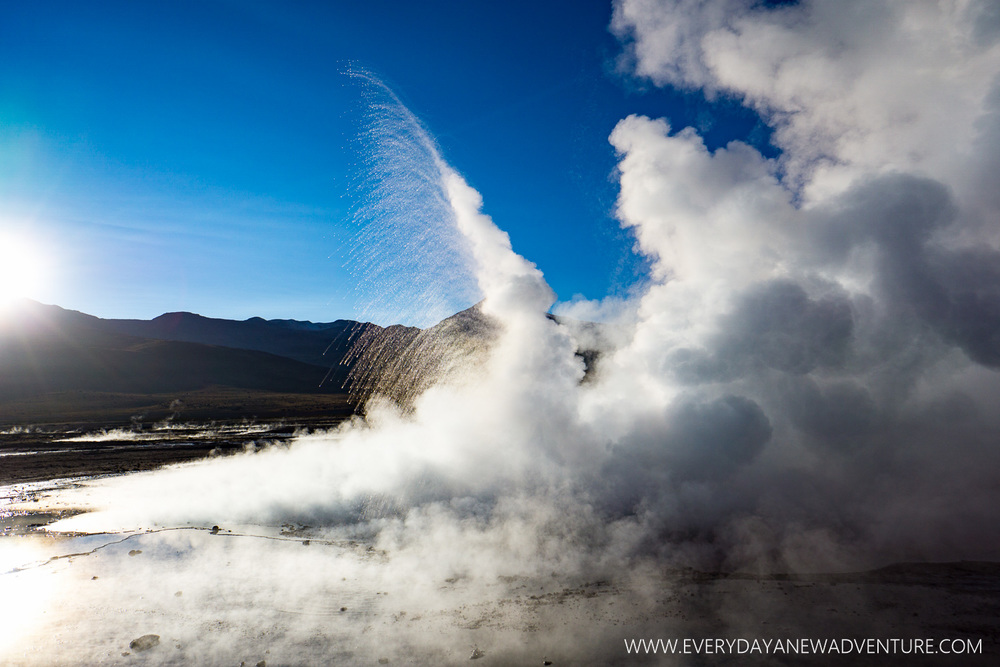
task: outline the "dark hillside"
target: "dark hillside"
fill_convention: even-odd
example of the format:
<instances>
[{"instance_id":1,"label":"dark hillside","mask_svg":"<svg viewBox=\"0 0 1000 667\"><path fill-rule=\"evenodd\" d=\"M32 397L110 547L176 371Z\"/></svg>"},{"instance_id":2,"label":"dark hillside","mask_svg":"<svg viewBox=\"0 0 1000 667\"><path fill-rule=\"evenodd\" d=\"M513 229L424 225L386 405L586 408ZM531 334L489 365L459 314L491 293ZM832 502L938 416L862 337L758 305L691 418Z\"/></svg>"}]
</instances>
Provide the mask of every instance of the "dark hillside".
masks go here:
<instances>
[{"instance_id":1,"label":"dark hillside","mask_svg":"<svg viewBox=\"0 0 1000 667\"><path fill-rule=\"evenodd\" d=\"M59 406L65 404L66 412L77 412L78 396L117 396L120 400L137 405L147 404L154 395L160 403L164 397L194 392L218 397L235 396L237 391L252 391L254 408L261 408L266 395L281 396L286 405L290 396L337 396L338 413L348 402L341 381L330 382L328 368L275 354L237 347L143 337L116 330L114 322L59 308L25 301L19 308L8 310L0 320L0 425L38 421L59 421ZM240 405L213 400L214 409L228 417L239 416ZM342 377L345 373L342 355L331 359ZM316 401L303 401L313 413L317 408ZM99 411L89 410L88 415L99 421ZM195 323L208 318L191 317Z\"/></svg>"},{"instance_id":2,"label":"dark hillside","mask_svg":"<svg viewBox=\"0 0 1000 667\"><path fill-rule=\"evenodd\" d=\"M102 320L100 325L107 331L154 339L198 343L265 352L331 370L329 381L342 387L348 369L341 367L359 341L376 338L385 330L374 324L343 320L327 323L315 323L290 320L267 320L256 318L240 321L211 318L184 312L163 314L151 321L133 320ZM414 336L420 330L411 329Z\"/></svg>"}]
</instances>

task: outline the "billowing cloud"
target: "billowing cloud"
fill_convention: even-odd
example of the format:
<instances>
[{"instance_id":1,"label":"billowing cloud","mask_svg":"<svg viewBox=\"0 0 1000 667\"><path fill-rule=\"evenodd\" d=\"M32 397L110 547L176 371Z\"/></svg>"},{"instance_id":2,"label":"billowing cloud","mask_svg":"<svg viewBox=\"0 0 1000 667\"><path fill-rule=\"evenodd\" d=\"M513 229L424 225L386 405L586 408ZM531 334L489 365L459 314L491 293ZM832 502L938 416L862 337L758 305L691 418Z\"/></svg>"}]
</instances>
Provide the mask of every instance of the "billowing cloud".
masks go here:
<instances>
[{"instance_id":1,"label":"billowing cloud","mask_svg":"<svg viewBox=\"0 0 1000 667\"><path fill-rule=\"evenodd\" d=\"M995 554L998 546L974 529L998 499L984 471L999 458L989 442L997 433L1000 278L995 192L991 183L1000 150L996 126L1000 58L993 5L979 2L805 2L772 6L750 1L664 2L625 0L616 4L613 28L627 43L627 64L657 85L674 85L737 97L772 124L781 156L770 161L739 141L711 153L692 128L676 130L666 121L633 116L620 122L610 137L621 157L618 213L623 225L633 229L659 280L642 298L633 340L603 367L613 385L626 389L625 378L643 378L661 399L682 405L691 396L738 396L759 406L773 433L755 456L709 495L716 507L729 503L729 519L716 514L711 525L720 537L749 515L774 544L792 545L792 534L811 525L845 547L851 540L884 557ZM705 435L699 448L721 438Z\"/></svg>"},{"instance_id":2,"label":"billowing cloud","mask_svg":"<svg viewBox=\"0 0 1000 667\"><path fill-rule=\"evenodd\" d=\"M667 0L622 0L616 4L613 28L627 43L636 73L662 85L669 84L735 96L760 112L775 128L775 140L785 152L781 161L790 181L819 196L846 187L859 172L893 170L962 178L982 136L981 120L988 95L994 87L1000 46L995 4L987 0L887 0L878 2L813 0L770 7L754 0L671 1Z\"/></svg>"}]
</instances>

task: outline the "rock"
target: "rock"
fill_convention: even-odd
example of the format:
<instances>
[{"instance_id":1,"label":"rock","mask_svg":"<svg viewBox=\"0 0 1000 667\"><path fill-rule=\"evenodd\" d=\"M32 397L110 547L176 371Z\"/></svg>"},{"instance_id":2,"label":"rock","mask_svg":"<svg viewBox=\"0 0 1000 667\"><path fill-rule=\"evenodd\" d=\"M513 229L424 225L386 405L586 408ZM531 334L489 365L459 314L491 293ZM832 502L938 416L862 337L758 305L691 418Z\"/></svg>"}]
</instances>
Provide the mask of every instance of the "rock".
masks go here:
<instances>
[{"instance_id":1,"label":"rock","mask_svg":"<svg viewBox=\"0 0 1000 667\"><path fill-rule=\"evenodd\" d=\"M470 659L473 660L483 657L486 653L477 647L473 649Z\"/></svg>"},{"instance_id":2,"label":"rock","mask_svg":"<svg viewBox=\"0 0 1000 667\"><path fill-rule=\"evenodd\" d=\"M218 534L219 530L220 530L219 526L215 525L211 528L210 534L214 535Z\"/></svg>"},{"instance_id":3,"label":"rock","mask_svg":"<svg viewBox=\"0 0 1000 667\"><path fill-rule=\"evenodd\" d=\"M129 648L137 652L146 651L158 645L160 641L159 635L153 634L147 634L133 640L129 643Z\"/></svg>"},{"instance_id":4,"label":"rock","mask_svg":"<svg viewBox=\"0 0 1000 667\"><path fill-rule=\"evenodd\" d=\"M182 591L178 591L174 593L175 597L181 597L182 595Z\"/></svg>"},{"instance_id":5,"label":"rock","mask_svg":"<svg viewBox=\"0 0 1000 667\"><path fill-rule=\"evenodd\" d=\"M386 665L389 664L389 659L384 657L378 659L378 664L382 665Z\"/></svg>"},{"instance_id":6,"label":"rock","mask_svg":"<svg viewBox=\"0 0 1000 667\"><path fill-rule=\"evenodd\" d=\"M142 551L140 550L130 550L128 553L129 556L133 556L133 557L142 553Z\"/></svg>"},{"instance_id":7,"label":"rock","mask_svg":"<svg viewBox=\"0 0 1000 667\"><path fill-rule=\"evenodd\" d=\"M256 667L266 667L266 661L264 660L260 660L262 661L257 662L255 666Z\"/></svg>"}]
</instances>

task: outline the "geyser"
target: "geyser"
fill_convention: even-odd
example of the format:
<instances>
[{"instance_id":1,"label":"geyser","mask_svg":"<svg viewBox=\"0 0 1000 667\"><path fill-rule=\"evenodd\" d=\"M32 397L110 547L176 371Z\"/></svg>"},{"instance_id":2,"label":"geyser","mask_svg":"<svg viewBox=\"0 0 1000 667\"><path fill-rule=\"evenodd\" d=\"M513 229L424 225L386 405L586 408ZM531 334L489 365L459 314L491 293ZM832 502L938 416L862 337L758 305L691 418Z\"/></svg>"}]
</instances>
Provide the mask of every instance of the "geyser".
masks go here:
<instances>
[{"instance_id":1,"label":"geyser","mask_svg":"<svg viewBox=\"0 0 1000 667\"><path fill-rule=\"evenodd\" d=\"M998 345L993 326L1000 260L975 212L989 194L934 171L950 164L944 145L909 172L902 153L890 151L884 165L849 141L826 146L853 170L834 179L825 162L804 159L816 145L799 143L801 122L826 136L846 128L820 126L825 95L805 96L797 116L774 115L784 156L773 162L741 142L710 153L691 128L676 133L666 121L633 116L620 121L610 138L620 157L618 215L650 262L653 282L616 320L594 326L546 315L556 300L539 269L514 251L506 234L482 211L481 197L445 161L428 132L385 86L369 74L359 74L378 122L369 125L381 201L364 217L372 244L419 237L432 283L450 262L462 279L468 266L482 302L465 316L463 334L422 335L406 349L378 349L384 375L365 380L375 392L365 420L325 435L300 438L291 448L92 484L80 499L95 510L59 527L90 530L197 524L298 521L369 533L416 550L443 531L461 544L489 544L488 553L463 556L470 573L484 560L497 563L497 572L543 571L555 551L587 568L634 559L711 569L777 571L857 568L902 559L995 557L1000 544L978 528L995 515L990 471L997 462ZM739 88L707 50L703 69L642 71L658 81L699 81L743 94L764 112L786 103L785 89ZM823 3L776 10L744 8L736 40L760 29L807 30L792 19L825 11ZM656 68L643 46L665 39L636 18L649 8L620 4L615 29L632 39L642 68ZM841 114L869 137L896 145L906 133L882 131L858 109ZM512 523L530 544L560 544L559 548L503 555ZM886 29L909 31L908 10L894 5ZM979 82L993 77L974 53L964 61ZM712 27L664 10L663 14L695 31ZM556 309L567 316L592 304L575 303ZM874 72L896 58L867 64ZM582 349L591 361L585 383ZM714 36L723 55L731 44Z\"/></svg>"}]
</instances>

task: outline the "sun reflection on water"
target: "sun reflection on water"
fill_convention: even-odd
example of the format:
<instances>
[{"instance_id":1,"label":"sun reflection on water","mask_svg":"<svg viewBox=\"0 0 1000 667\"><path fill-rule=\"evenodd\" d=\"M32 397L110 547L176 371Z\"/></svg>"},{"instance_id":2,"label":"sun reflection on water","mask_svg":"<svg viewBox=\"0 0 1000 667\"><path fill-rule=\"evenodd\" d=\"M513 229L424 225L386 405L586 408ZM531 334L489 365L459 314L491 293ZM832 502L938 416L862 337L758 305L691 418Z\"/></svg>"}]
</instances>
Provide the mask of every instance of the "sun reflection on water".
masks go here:
<instances>
[{"instance_id":1,"label":"sun reflection on water","mask_svg":"<svg viewBox=\"0 0 1000 667\"><path fill-rule=\"evenodd\" d=\"M19 537L2 537L0 541L0 655L11 659L16 657L19 647L28 647L33 643L24 641L32 637L42 618L52 606L55 592L56 580L51 575L51 571L38 566L48 561L48 556L39 538Z\"/></svg>"}]
</instances>

